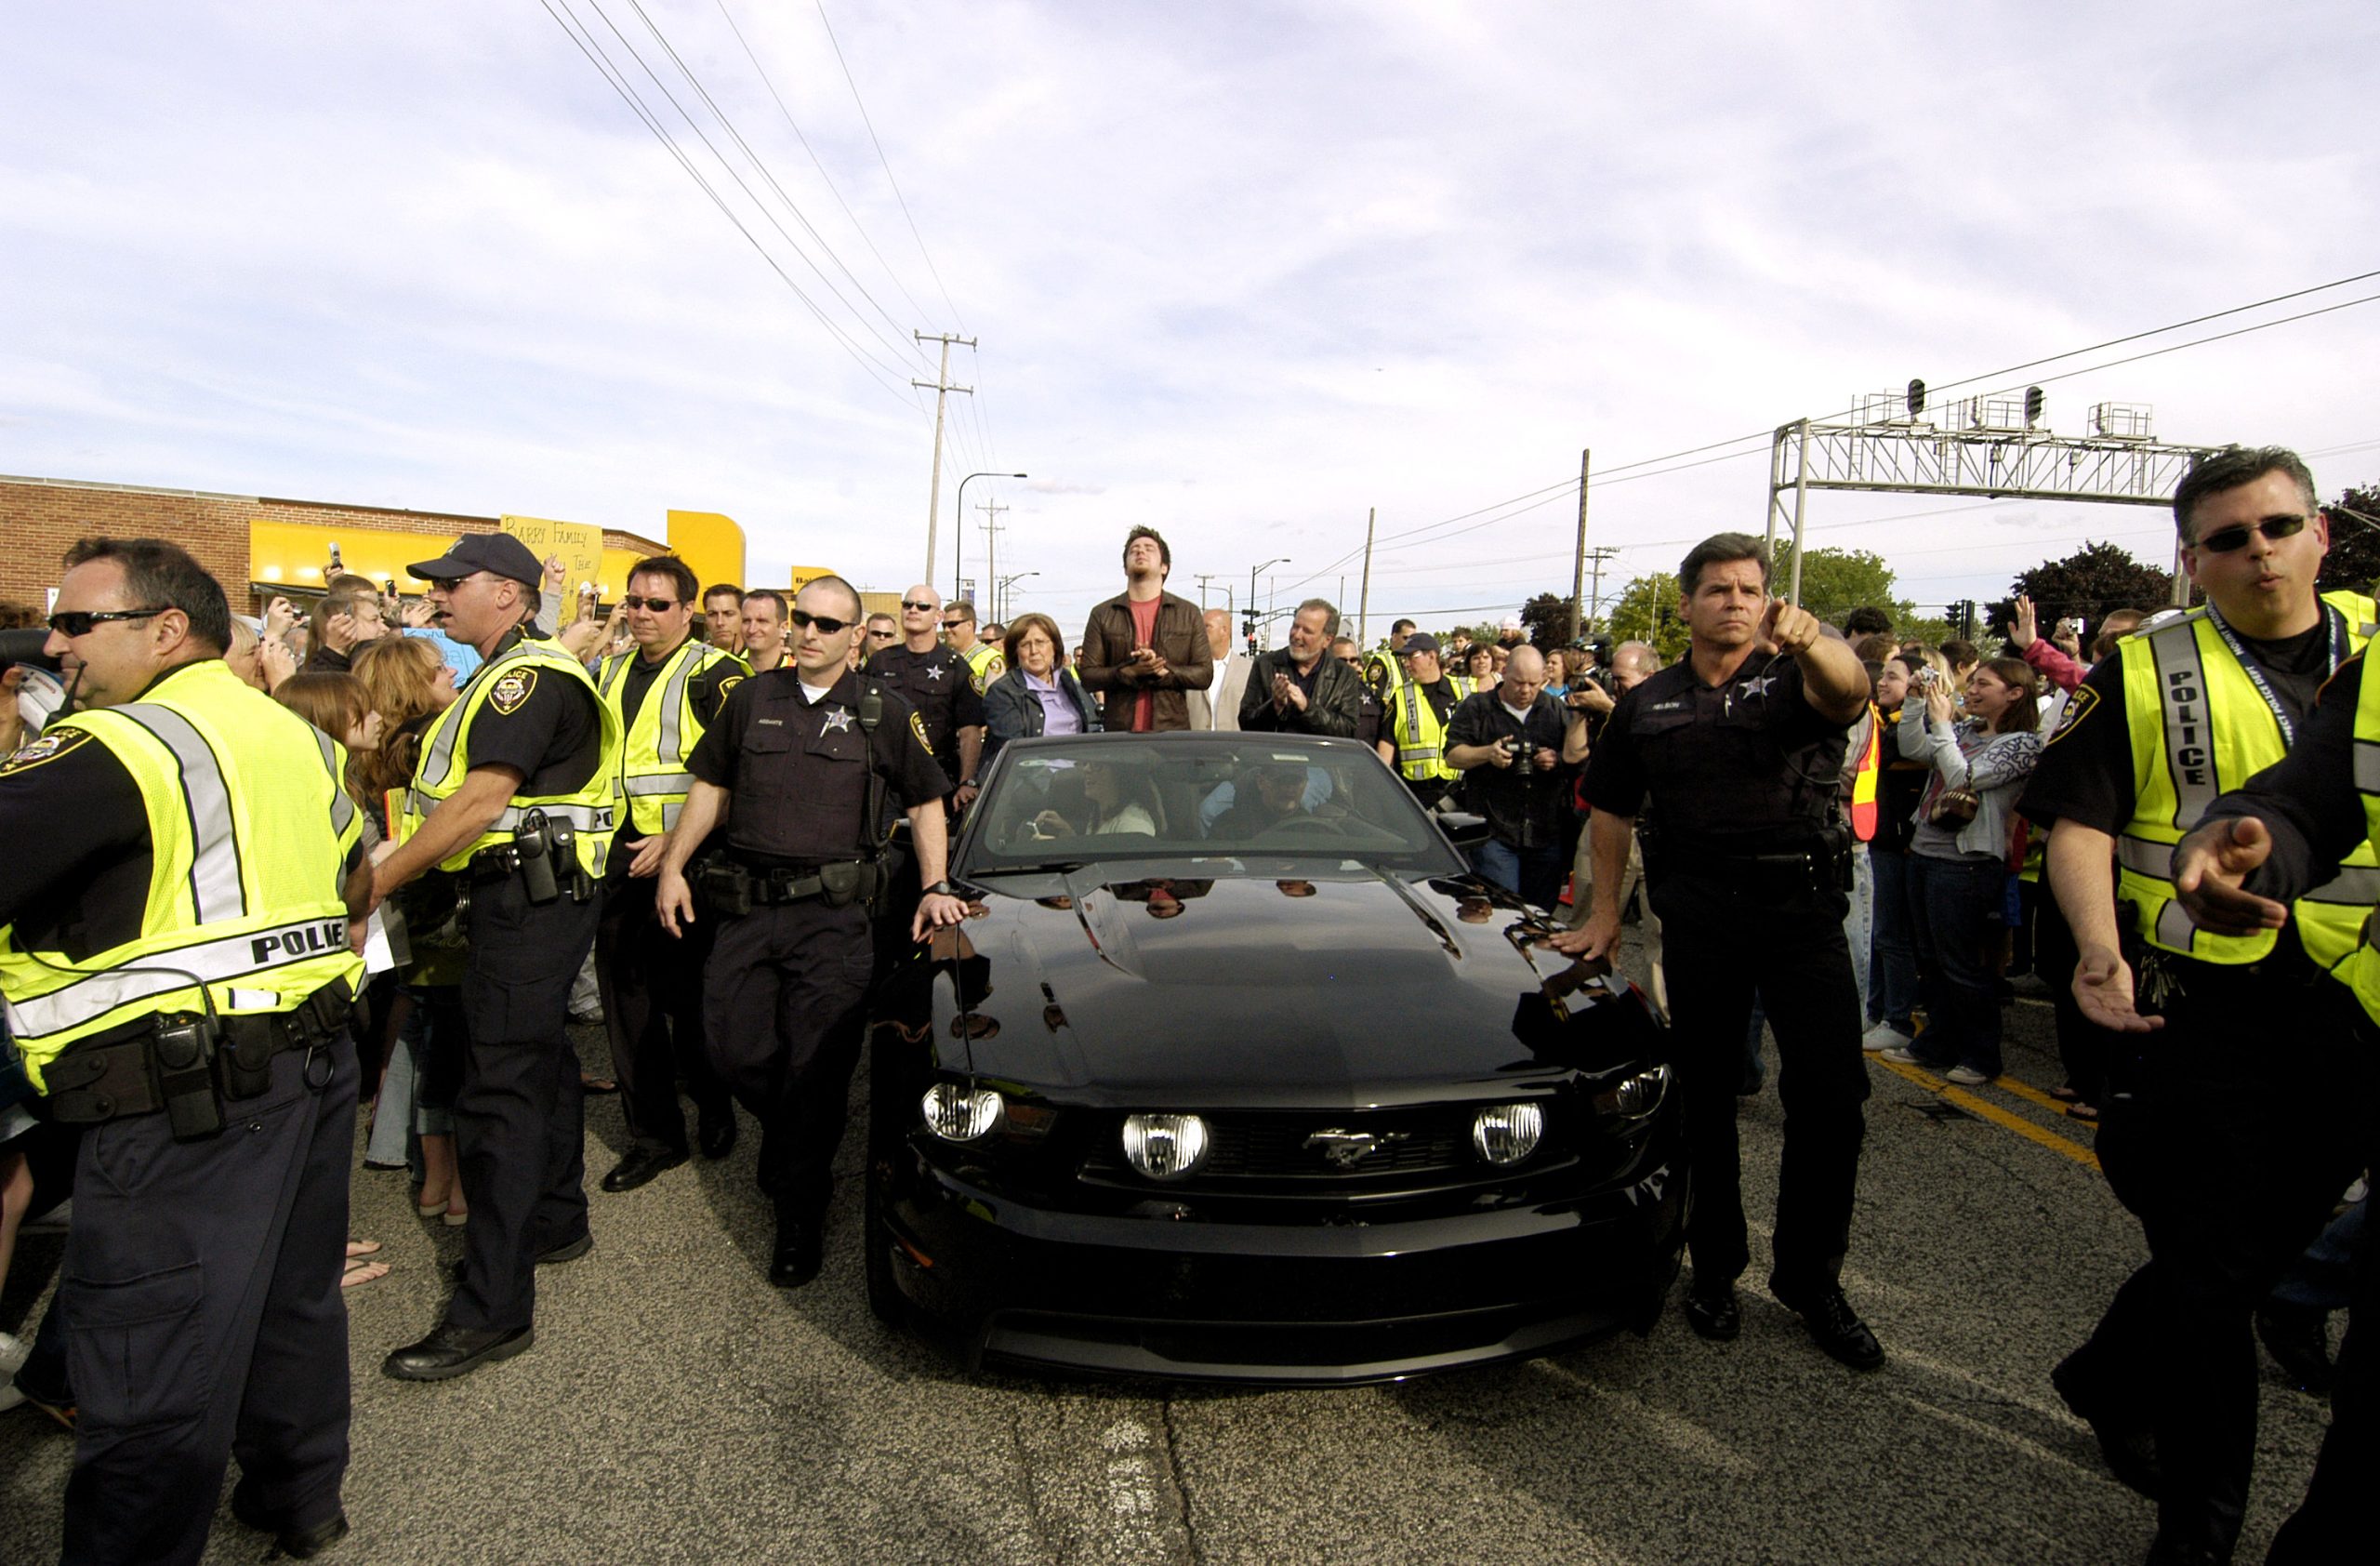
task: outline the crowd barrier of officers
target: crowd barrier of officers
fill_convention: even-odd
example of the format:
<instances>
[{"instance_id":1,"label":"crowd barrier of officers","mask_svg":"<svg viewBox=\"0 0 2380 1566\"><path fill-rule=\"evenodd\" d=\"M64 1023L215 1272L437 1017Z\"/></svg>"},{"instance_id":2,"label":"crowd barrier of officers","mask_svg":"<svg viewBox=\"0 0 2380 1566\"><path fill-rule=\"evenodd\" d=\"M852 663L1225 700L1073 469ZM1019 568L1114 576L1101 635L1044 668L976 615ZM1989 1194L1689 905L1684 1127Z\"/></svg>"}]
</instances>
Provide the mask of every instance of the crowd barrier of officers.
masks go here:
<instances>
[{"instance_id":1,"label":"crowd barrier of officers","mask_svg":"<svg viewBox=\"0 0 2380 1566\"><path fill-rule=\"evenodd\" d=\"M0 769L0 977L20 1073L7 1132L71 1141L75 1181L64 1280L12 1389L78 1420L65 1559L195 1560L235 1447L234 1516L303 1558L344 1534L348 1348L339 1297L361 1039L412 1048L412 1143L427 1216L469 1217L456 1291L427 1334L385 1357L392 1378L451 1379L531 1347L536 1268L588 1253L580 1066L564 1028L590 953L631 1142L602 1188L630 1191L694 1155L725 1156L743 1107L760 1124L759 1179L775 1206L770 1279L798 1288L818 1275L834 1157L874 977L966 907L945 875L949 827L1001 742L1048 734L1232 727L1360 737L1429 805L1484 816L1478 872L1542 909L1575 905L1551 946L1590 961L1610 957L1632 894L1659 930L1697 1188L1686 1320L1703 1337L1735 1337L1748 1247L1733 1110L1755 1004L1773 1031L1791 1109L1768 1287L1834 1360L1871 1371L1886 1354L1841 1288L1863 1125L1862 1026L1901 1023L1861 906L1886 859L1947 919L1964 884L2001 884L2006 843L1967 840L2024 816L2048 830L2049 909L2074 950L2069 1063L2097 1051L2104 1162L2152 1255L2054 1380L2122 1479L2159 1501L2158 1559L2228 1559L2242 1517L2254 1417L2249 1323L2370 1161L2380 965L2365 935L2380 828L2380 692L2361 673L2373 601L2314 591L2326 537L2309 473L2284 450L2230 451L2200 465L2175 499L2181 544L2206 604L2115 643L2072 680L2047 743L2005 746L2018 705L1978 678L1964 721L1908 651L1867 665L1843 636L1771 596L1759 540L1714 535L1682 564L1686 658L1442 644L1406 622L1367 651L1319 600L1300 606L1279 650L1236 646L1228 621L1166 591L1170 548L1147 527L1124 541L1125 591L1092 610L1072 658L1046 616L986 629L923 586L879 617L837 577L782 594L708 591L673 557L641 562L615 619L541 634L551 578L517 539L478 534L410 568L428 587L409 634L379 635L377 598L335 580L300 671L277 625L235 622L219 586L171 543L88 539L70 553L45 644L73 699ZM2368 1373L2348 1352L2321 1466L2271 1559L2336 1561L2356 1477L2372 1472ZM1946 947L1922 975L1925 1027L1884 1052L1957 1074L1998 1055L1962 991L1974 977ZM1878 802L1885 750L1929 775L1916 801ZM1915 836L1870 852L1904 805Z\"/></svg>"}]
</instances>

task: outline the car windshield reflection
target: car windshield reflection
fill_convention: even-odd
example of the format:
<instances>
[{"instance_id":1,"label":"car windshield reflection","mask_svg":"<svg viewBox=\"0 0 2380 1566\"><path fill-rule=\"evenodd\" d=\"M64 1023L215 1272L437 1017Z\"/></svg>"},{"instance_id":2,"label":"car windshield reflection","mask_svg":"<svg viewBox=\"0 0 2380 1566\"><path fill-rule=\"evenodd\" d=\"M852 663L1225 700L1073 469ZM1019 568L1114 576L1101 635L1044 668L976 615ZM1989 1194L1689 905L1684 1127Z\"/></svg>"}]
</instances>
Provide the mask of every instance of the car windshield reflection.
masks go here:
<instances>
[{"instance_id":1,"label":"car windshield reflection","mask_svg":"<svg viewBox=\"0 0 2380 1566\"><path fill-rule=\"evenodd\" d=\"M1005 750L972 812L956 867L964 875L1120 859L1231 856L1321 857L1382 869L1435 874L1461 873L1461 862L1397 779L1368 749L1354 742L1231 735L1102 736L1016 743Z\"/></svg>"}]
</instances>

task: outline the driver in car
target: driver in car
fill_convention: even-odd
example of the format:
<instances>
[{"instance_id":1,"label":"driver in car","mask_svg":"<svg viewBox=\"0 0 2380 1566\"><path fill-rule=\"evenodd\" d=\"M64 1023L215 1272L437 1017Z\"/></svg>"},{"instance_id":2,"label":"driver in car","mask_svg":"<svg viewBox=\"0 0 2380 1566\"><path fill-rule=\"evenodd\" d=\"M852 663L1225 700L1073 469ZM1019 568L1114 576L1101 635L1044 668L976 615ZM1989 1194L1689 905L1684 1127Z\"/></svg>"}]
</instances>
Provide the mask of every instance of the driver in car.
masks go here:
<instances>
[{"instance_id":1,"label":"driver in car","mask_svg":"<svg viewBox=\"0 0 2380 1566\"><path fill-rule=\"evenodd\" d=\"M1213 822L1210 836L1223 841L1245 841L1254 839L1292 818L1305 815L1303 800L1308 787L1307 769L1302 765L1273 763L1254 768L1249 787L1236 791L1235 803Z\"/></svg>"}]
</instances>

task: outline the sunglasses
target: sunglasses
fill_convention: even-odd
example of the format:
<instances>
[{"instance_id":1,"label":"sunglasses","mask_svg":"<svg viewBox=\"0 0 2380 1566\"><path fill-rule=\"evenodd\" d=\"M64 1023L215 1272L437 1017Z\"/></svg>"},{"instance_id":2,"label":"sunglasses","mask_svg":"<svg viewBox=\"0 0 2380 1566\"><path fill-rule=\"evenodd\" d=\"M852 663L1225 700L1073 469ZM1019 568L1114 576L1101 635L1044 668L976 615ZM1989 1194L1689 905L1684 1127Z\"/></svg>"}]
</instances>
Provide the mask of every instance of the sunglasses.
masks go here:
<instances>
[{"instance_id":1,"label":"sunglasses","mask_svg":"<svg viewBox=\"0 0 2380 1566\"><path fill-rule=\"evenodd\" d=\"M789 617L792 624L797 630L805 630L814 626L823 635L831 636L839 634L852 627L856 621L814 615L795 608Z\"/></svg>"},{"instance_id":2,"label":"sunglasses","mask_svg":"<svg viewBox=\"0 0 2380 1566\"><path fill-rule=\"evenodd\" d=\"M892 640L896 637L897 632L891 630L869 629L866 633L869 639L888 641Z\"/></svg>"},{"instance_id":3,"label":"sunglasses","mask_svg":"<svg viewBox=\"0 0 2380 1566\"><path fill-rule=\"evenodd\" d=\"M939 608L939 604L932 601L912 601L905 599L901 601L901 605L904 609L920 612L933 612Z\"/></svg>"},{"instance_id":4,"label":"sunglasses","mask_svg":"<svg viewBox=\"0 0 2380 1566\"><path fill-rule=\"evenodd\" d=\"M143 619L166 612L164 606L131 610L97 612L80 611L59 612L50 616L46 623L53 631L70 638L79 638L89 634L97 625L106 622Z\"/></svg>"},{"instance_id":5,"label":"sunglasses","mask_svg":"<svg viewBox=\"0 0 2380 1566\"><path fill-rule=\"evenodd\" d=\"M2252 531L2260 532L2265 538L2275 541L2294 536L2303 530L2309 518L2302 514L2283 514L2268 517L2254 524L2242 524L2222 529L2200 538L2192 547L2216 553L2234 552L2246 545Z\"/></svg>"},{"instance_id":6,"label":"sunglasses","mask_svg":"<svg viewBox=\"0 0 2380 1566\"><path fill-rule=\"evenodd\" d=\"M677 606L677 601L628 595L621 600L622 606L631 611L642 609L658 613L667 611Z\"/></svg>"}]
</instances>

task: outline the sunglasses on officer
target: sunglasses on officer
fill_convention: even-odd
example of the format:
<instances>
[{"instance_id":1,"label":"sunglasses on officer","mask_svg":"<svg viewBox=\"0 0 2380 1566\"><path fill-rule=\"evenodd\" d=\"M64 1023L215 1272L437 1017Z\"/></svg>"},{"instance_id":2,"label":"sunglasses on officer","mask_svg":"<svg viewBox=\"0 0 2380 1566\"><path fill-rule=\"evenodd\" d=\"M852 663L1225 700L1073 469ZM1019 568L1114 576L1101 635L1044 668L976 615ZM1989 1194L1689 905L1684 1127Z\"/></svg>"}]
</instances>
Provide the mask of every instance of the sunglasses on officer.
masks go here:
<instances>
[{"instance_id":1,"label":"sunglasses on officer","mask_svg":"<svg viewBox=\"0 0 2380 1566\"><path fill-rule=\"evenodd\" d=\"M932 601L914 601L903 599L900 606L906 610L920 612L933 612L939 608L939 604Z\"/></svg>"},{"instance_id":2,"label":"sunglasses on officer","mask_svg":"<svg viewBox=\"0 0 2380 1566\"><path fill-rule=\"evenodd\" d=\"M853 620L815 615L795 608L790 615L791 624L798 630L806 630L813 626L824 635L830 636L839 634L858 623Z\"/></svg>"},{"instance_id":3,"label":"sunglasses on officer","mask_svg":"<svg viewBox=\"0 0 2380 1566\"><path fill-rule=\"evenodd\" d=\"M649 610L656 613L665 612L677 606L679 601L626 594L621 601L623 607L629 610Z\"/></svg>"},{"instance_id":4,"label":"sunglasses on officer","mask_svg":"<svg viewBox=\"0 0 2380 1566\"><path fill-rule=\"evenodd\" d=\"M78 638L88 635L99 623L145 619L165 612L165 607L159 607L114 611L67 611L51 614L46 622L50 630L68 638Z\"/></svg>"},{"instance_id":5,"label":"sunglasses on officer","mask_svg":"<svg viewBox=\"0 0 2380 1566\"><path fill-rule=\"evenodd\" d=\"M2265 538L2275 541L2294 536L2302 531L2310 519L2305 514L2281 514L2267 517L2253 524L2241 524L2221 529L2198 539L2191 547L2215 553L2233 552L2246 546L2252 531L2260 532Z\"/></svg>"}]
</instances>

